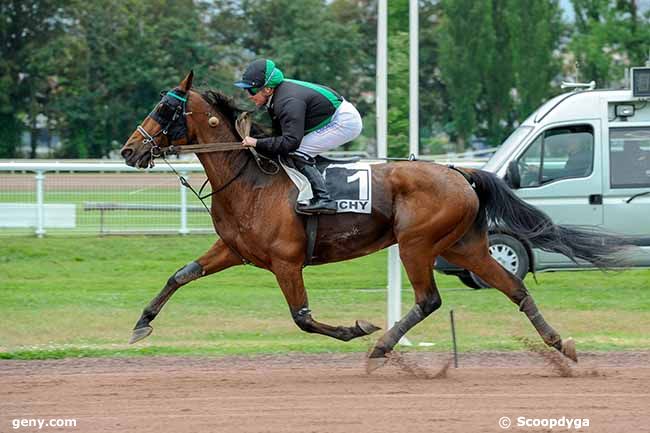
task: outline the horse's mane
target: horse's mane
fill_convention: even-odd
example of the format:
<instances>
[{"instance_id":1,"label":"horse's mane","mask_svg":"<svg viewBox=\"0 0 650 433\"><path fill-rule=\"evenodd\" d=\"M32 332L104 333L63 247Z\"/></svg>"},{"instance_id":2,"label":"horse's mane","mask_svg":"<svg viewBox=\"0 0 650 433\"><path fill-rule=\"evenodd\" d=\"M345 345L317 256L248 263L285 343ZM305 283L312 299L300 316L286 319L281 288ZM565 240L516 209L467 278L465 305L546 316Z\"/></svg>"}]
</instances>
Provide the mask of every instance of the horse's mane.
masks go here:
<instances>
[{"instance_id":1,"label":"horse's mane","mask_svg":"<svg viewBox=\"0 0 650 433\"><path fill-rule=\"evenodd\" d=\"M213 107L225 116L231 124L233 131L236 131L235 122L239 115L243 112L247 111L237 106L232 98L219 91L212 89L208 89L199 91L201 97ZM271 134L269 130L258 123L252 122L251 135L257 137L267 136Z\"/></svg>"}]
</instances>

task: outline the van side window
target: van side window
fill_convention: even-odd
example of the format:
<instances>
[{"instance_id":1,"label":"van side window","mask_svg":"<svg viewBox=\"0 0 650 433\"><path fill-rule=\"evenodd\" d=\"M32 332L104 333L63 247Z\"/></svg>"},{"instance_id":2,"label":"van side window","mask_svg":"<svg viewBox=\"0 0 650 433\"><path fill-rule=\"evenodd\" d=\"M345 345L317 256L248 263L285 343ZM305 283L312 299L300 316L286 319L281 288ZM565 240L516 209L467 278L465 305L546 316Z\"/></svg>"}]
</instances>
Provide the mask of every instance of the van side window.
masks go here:
<instances>
[{"instance_id":1,"label":"van side window","mask_svg":"<svg viewBox=\"0 0 650 433\"><path fill-rule=\"evenodd\" d=\"M594 139L593 128L589 125L578 125L576 126L564 127L547 130L536 138L518 160L518 164L522 187L536 187L559 179L587 177L593 172L594 148Z\"/></svg>"},{"instance_id":2,"label":"van side window","mask_svg":"<svg viewBox=\"0 0 650 433\"><path fill-rule=\"evenodd\" d=\"M635 127L633 128L611 128L609 132L610 136L610 182L612 188L627 188L650 187L650 127Z\"/></svg>"}]
</instances>

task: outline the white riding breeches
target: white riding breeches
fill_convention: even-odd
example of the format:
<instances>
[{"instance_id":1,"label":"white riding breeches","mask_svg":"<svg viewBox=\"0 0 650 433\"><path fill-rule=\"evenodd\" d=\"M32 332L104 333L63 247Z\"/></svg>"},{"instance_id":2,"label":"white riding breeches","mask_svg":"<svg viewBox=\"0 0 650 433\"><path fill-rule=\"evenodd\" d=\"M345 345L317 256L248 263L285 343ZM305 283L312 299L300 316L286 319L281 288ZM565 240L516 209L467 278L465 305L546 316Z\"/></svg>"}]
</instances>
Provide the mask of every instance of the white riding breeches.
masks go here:
<instances>
[{"instance_id":1,"label":"white riding breeches","mask_svg":"<svg viewBox=\"0 0 650 433\"><path fill-rule=\"evenodd\" d=\"M334 114L330 122L326 125L319 129L306 134L303 138L296 152L301 152L313 157L329 150L333 149L358 137L362 130L362 120L360 115L356 108L349 102L344 100Z\"/></svg>"}]
</instances>

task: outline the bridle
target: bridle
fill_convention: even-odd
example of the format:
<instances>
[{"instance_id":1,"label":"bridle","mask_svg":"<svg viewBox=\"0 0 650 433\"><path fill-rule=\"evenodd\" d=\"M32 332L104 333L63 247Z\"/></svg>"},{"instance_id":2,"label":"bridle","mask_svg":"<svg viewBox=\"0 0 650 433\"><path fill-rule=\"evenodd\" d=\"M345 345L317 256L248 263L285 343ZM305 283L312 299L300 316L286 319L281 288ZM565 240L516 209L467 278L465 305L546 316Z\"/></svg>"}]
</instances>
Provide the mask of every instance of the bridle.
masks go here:
<instances>
[{"instance_id":1,"label":"bridle","mask_svg":"<svg viewBox=\"0 0 650 433\"><path fill-rule=\"evenodd\" d=\"M190 153L203 153L219 151L242 150L241 142L223 142L190 144L186 120L186 116L194 114L186 110L187 98L183 92L175 89L164 94L162 100L147 117L151 118L161 126L160 130L152 135L141 125L137 125L137 131L144 137L143 144L151 144L150 153L150 168L155 165L154 161L157 157L164 159L168 155L176 155ZM180 141L184 137L186 145L175 146L172 141ZM163 145L157 138L167 137L168 145ZM158 109L165 109L164 113L159 112ZM209 112L204 114L210 116Z\"/></svg>"},{"instance_id":2,"label":"bridle","mask_svg":"<svg viewBox=\"0 0 650 433\"><path fill-rule=\"evenodd\" d=\"M149 164L153 167L155 158L164 157L168 152L169 148L174 148L171 141L185 138L186 143L190 142L187 130L186 116L193 113L186 110L187 104L187 98L184 92L174 89L162 94L163 98L156 107L151 111L147 117L151 118L160 125L160 130L152 136L142 125L137 125L137 131L144 137L143 144L151 144L150 152L151 156ZM165 136L170 144L164 147L156 138ZM177 122L182 119L181 123Z\"/></svg>"},{"instance_id":3,"label":"bridle","mask_svg":"<svg viewBox=\"0 0 650 433\"><path fill-rule=\"evenodd\" d=\"M186 111L187 99L185 92L175 89L166 93L157 107L165 107L174 113L170 116L164 116L155 109L148 115L162 127L156 134L152 135L141 125L137 125L137 130L144 137L143 144L151 143L149 167L155 166L154 159L161 158L168 164L170 163L164 158L169 155L206 153L224 151L244 150L240 141L230 142L190 143L187 127L186 116L194 114L190 111ZM254 149L249 148L258 166L264 174L275 175L279 170L279 165L273 161L258 154ZM249 135L251 125L248 112L243 112L236 122L237 133L243 137ZM168 137L169 144L164 146L156 140L162 135ZM272 170L265 169L262 164L262 158L274 166ZM178 146L172 144L174 140L179 140L185 138L185 144ZM212 112L206 112L206 116L213 116ZM178 123L182 118L182 123Z\"/></svg>"},{"instance_id":4,"label":"bridle","mask_svg":"<svg viewBox=\"0 0 650 433\"><path fill-rule=\"evenodd\" d=\"M236 172L233 177L216 190L202 196L203 190L208 182L207 178L197 193L185 178L179 173L174 168L166 158L169 155L176 155L188 153L205 153L219 151L245 150L240 142L222 142L190 144L186 120L186 116L194 114L187 110L187 98L184 92L177 89L166 92L161 92L163 99L148 116L161 126L160 130L152 135L141 125L137 125L137 131L144 136L143 144L151 143L149 167L153 167L155 158L161 158L177 176L182 185L190 189L202 203L206 210L211 213L203 200L223 190L235 180L241 174L248 164L251 158L246 158L245 162ZM273 164L273 170L269 171L263 168L261 159L264 158L253 149L249 148L258 166L265 174L274 175L279 172L279 165L274 161L264 157L268 162ZM250 131L250 120L245 111L236 122L236 128L240 136L247 136ZM181 146L176 146L172 144L175 139L177 141L185 137L185 144ZM167 137L168 145L164 146L156 139L163 136ZM211 116L211 112L205 112L206 115Z\"/></svg>"}]
</instances>

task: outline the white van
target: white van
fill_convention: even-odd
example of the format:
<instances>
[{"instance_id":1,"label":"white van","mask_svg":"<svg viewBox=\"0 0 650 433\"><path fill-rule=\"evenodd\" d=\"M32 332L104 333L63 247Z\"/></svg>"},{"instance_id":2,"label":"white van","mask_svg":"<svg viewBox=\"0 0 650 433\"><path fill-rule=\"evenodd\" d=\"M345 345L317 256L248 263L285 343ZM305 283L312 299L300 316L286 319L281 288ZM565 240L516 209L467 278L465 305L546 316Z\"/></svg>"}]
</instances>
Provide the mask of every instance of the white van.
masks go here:
<instances>
[{"instance_id":1,"label":"white van","mask_svg":"<svg viewBox=\"0 0 650 433\"><path fill-rule=\"evenodd\" d=\"M634 266L650 267L650 67L631 68L631 90L594 90L590 88L562 94L546 102L520 125L501 146L483 168L505 179L521 198L547 212L556 224L597 226L605 230L632 237L633 242L648 253L634 258ZM522 278L529 272L591 267L591 264L577 265L564 256L533 249L518 238L516 233L490 233L490 253L507 269ZM439 260L436 268L446 273L457 275L466 285L476 288L485 287L485 283L470 273Z\"/></svg>"}]
</instances>

